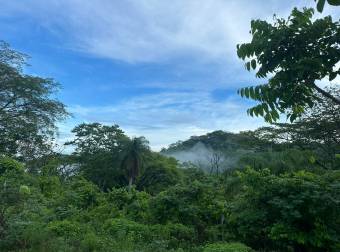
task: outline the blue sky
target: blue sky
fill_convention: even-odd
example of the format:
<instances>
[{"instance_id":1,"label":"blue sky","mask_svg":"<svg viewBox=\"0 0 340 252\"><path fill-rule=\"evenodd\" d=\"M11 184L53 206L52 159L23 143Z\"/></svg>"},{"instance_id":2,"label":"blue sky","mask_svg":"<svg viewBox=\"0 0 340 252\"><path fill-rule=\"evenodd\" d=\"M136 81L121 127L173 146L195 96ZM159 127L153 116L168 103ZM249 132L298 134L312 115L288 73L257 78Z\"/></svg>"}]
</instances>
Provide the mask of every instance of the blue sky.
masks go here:
<instances>
[{"instance_id":1,"label":"blue sky","mask_svg":"<svg viewBox=\"0 0 340 252\"><path fill-rule=\"evenodd\" d=\"M77 123L98 121L107 124L116 123L130 136L146 136L149 140L152 148L156 150L178 140L183 140L192 135L197 135L219 129L236 132L242 130L253 129L264 124L262 119L247 117L246 110L251 103L236 95L237 88L265 81L256 79L244 69L243 63L236 57L236 44L249 40L250 19L257 18L271 20L274 13L286 17L294 6L314 6L313 0L297 1L267 0L175 0L169 1L151 0L3 0L0 9L0 39L10 43L12 47L31 56L28 73L55 78L63 87L57 96L65 104L74 117L60 124L60 143L72 137L70 131ZM326 9L324 14L330 13L333 9Z\"/></svg>"}]
</instances>

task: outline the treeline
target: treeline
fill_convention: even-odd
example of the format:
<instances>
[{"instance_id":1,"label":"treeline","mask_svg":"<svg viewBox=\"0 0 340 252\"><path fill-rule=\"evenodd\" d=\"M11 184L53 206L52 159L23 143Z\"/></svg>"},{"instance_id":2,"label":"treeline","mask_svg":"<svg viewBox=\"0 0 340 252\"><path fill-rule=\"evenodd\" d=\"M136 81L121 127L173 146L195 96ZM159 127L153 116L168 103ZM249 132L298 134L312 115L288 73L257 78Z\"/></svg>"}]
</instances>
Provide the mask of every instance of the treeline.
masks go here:
<instances>
[{"instance_id":1,"label":"treeline","mask_svg":"<svg viewBox=\"0 0 340 252\"><path fill-rule=\"evenodd\" d=\"M151 152L133 186L129 186L129 173L109 161L109 155L90 154L85 161L73 163L67 160L70 156L52 156L34 173L29 172L24 165L10 158L2 157L0 161L0 211L0 249L6 251L251 251L251 249L262 251L335 251L339 249L340 170L312 169L277 170L277 167L261 169L246 168L230 171L218 176L208 174L194 168L182 169L176 166L176 161ZM71 164L72 172L66 168Z\"/></svg>"}]
</instances>

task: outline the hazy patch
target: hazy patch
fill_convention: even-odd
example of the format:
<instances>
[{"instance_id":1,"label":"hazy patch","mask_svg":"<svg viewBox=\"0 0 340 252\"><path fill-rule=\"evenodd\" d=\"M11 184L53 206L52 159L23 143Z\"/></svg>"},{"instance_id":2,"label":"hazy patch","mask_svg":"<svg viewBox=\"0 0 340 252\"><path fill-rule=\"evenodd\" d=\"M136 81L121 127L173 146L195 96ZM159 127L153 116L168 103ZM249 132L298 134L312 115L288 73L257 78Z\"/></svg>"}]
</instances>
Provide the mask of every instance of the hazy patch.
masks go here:
<instances>
[{"instance_id":1,"label":"hazy patch","mask_svg":"<svg viewBox=\"0 0 340 252\"><path fill-rule=\"evenodd\" d=\"M176 158L179 162L183 163L186 162L190 162L202 169L209 172L220 172L230 168L235 167L235 166L241 155L245 154L249 151L236 150L238 151L229 151L223 152L214 150L209 146L207 146L201 142L199 142L187 150L177 151L165 153L165 155Z\"/></svg>"}]
</instances>

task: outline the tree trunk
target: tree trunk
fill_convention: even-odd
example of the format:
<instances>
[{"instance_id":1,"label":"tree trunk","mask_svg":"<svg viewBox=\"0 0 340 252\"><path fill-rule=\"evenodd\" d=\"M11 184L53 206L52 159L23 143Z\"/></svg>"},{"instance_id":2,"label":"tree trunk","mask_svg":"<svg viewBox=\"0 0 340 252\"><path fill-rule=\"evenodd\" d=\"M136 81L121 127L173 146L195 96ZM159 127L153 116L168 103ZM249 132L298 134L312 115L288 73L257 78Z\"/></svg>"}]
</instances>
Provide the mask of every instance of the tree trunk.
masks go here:
<instances>
[{"instance_id":1,"label":"tree trunk","mask_svg":"<svg viewBox=\"0 0 340 252\"><path fill-rule=\"evenodd\" d=\"M129 191L131 190L133 182L133 178L131 175L129 179L129 183L128 187Z\"/></svg>"}]
</instances>

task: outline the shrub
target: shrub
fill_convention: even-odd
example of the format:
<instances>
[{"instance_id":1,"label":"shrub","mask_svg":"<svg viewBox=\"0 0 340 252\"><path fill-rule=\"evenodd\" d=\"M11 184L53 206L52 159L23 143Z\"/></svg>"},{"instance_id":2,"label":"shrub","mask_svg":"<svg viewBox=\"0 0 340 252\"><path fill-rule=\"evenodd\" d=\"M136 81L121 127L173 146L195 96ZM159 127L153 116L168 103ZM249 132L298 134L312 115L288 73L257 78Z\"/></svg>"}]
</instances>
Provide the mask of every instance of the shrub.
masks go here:
<instances>
[{"instance_id":1,"label":"shrub","mask_svg":"<svg viewBox=\"0 0 340 252\"><path fill-rule=\"evenodd\" d=\"M230 232L235 234L237 239L248 244L254 248L259 249L263 248L284 251L294 250L299 251L336 251L339 247L340 221L339 221L340 197L340 184L337 178L337 173L332 172L328 172L322 176L315 174L303 171L277 176L272 174L267 170L256 171L249 169L239 174L244 184L242 192L239 197L235 200L231 206L231 213L228 217L228 226L233 228Z\"/></svg>"},{"instance_id":2,"label":"shrub","mask_svg":"<svg viewBox=\"0 0 340 252\"><path fill-rule=\"evenodd\" d=\"M195 231L194 228L190 227L180 224L169 223L164 226L165 232L168 236L169 242L169 247L174 248L176 248L180 246L182 247L186 247L191 244L196 240L197 240L197 236Z\"/></svg>"},{"instance_id":3,"label":"shrub","mask_svg":"<svg viewBox=\"0 0 340 252\"><path fill-rule=\"evenodd\" d=\"M107 221L104 225L104 228L108 234L112 235L116 237L121 237L132 236L135 241L152 240L152 234L148 226L132 221L125 219L119 218L115 218L117 219L112 219Z\"/></svg>"},{"instance_id":4,"label":"shrub","mask_svg":"<svg viewBox=\"0 0 340 252\"><path fill-rule=\"evenodd\" d=\"M96 235L94 233L90 232L86 234L85 234L83 239L81 242L81 251L102 251L105 249L103 248L104 244L103 241Z\"/></svg>"},{"instance_id":5,"label":"shrub","mask_svg":"<svg viewBox=\"0 0 340 252\"><path fill-rule=\"evenodd\" d=\"M122 215L126 216L130 219L141 222L146 222L149 217L149 203L150 197L149 193L137 191L134 187L130 191L126 188L122 188L118 189L113 188L111 192L107 196L108 202L112 204L119 210Z\"/></svg>"},{"instance_id":6,"label":"shrub","mask_svg":"<svg viewBox=\"0 0 340 252\"><path fill-rule=\"evenodd\" d=\"M66 190L65 199L68 204L72 203L71 204L81 209L87 209L98 205L100 197L100 192L97 186L92 183L81 177L74 177L68 184L69 188L66 188L70 190Z\"/></svg>"},{"instance_id":7,"label":"shrub","mask_svg":"<svg viewBox=\"0 0 340 252\"><path fill-rule=\"evenodd\" d=\"M64 237L68 239L73 238L77 238L81 236L82 232L82 230L79 224L77 223L66 220L62 220L64 221L56 221L50 222L48 226L48 230L54 233L58 236L60 236Z\"/></svg>"}]
</instances>

